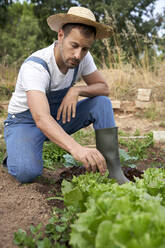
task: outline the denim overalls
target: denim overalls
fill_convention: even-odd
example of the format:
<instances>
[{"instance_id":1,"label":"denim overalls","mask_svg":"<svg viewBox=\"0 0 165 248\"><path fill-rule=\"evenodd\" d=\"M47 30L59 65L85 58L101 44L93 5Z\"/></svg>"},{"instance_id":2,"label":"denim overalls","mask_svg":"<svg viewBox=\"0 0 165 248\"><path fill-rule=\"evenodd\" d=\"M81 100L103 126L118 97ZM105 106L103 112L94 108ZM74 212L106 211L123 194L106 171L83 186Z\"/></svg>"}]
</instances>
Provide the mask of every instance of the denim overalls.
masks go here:
<instances>
[{"instance_id":1,"label":"denim overalls","mask_svg":"<svg viewBox=\"0 0 165 248\"><path fill-rule=\"evenodd\" d=\"M38 176L42 174L43 166L42 154L43 142L47 139L40 129L36 127L36 125L29 110L16 114L8 114L8 116L4 123L4 134L7 150L7 162L8 172L15 177L18 181L22 183L31 182ZM76 118L71 118L70 122L63 123L61 118L58 122L56 119L57 112L60 105L69 88L72 87L75 81L78 69L79 68L75 68L74 73L73 79L71 83L70 87L60 90L56 91L50 91L51 87L51 80L48 89L47 96L50 108L50 113L61 127L69 134L73 133L84 127L86 127L93 123L94 129L99 129L113 127L115 126L113 111L112 107L111 102L108 97L102 96L98 96L82 100L77 103L76 112ZM43 60L37 57L31 57L28 58L25 62L31 60L42 65L48 72L50 75L49 69L47 63Z\"/></svg>"}]
</instances>

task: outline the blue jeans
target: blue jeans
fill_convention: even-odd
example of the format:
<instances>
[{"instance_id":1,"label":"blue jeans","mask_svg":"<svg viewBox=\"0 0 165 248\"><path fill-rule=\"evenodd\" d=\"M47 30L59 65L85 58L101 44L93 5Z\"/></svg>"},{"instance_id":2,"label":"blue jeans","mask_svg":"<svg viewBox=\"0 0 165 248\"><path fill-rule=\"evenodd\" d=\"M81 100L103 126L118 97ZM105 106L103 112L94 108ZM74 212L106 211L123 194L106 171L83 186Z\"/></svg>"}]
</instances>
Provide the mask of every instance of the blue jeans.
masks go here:
<instances>
[{"instance_id":1,"label":"blue jeans","mask_svg":"<svg viewBox=\"0 0 165 248\"><path fill-rule=\"evenodd\" d=\"M7 162L8 172L13 176L20 182L23 183L32 182L38 176L42 174L43 167L42 152L43 144L46 139L46 137L39 128L37 128L35 123L29 110L18 114L8 114L8 116L4 123L4 134L6 143L7 151ZM108 97L100 96L91 98L87 98L83 100L78 102L76 110L76 117L71 119L71 121L63 124L61 119L58 121L56 120L60 126L69 134L75 133L75 132L84 127L86 127L93 123L94 130L105 128L114 127L115 124L112 106L111 102ZM59 107L61 102L50 103L51 115L56 119L57 111Z\"/></svg>"}]
</instances>

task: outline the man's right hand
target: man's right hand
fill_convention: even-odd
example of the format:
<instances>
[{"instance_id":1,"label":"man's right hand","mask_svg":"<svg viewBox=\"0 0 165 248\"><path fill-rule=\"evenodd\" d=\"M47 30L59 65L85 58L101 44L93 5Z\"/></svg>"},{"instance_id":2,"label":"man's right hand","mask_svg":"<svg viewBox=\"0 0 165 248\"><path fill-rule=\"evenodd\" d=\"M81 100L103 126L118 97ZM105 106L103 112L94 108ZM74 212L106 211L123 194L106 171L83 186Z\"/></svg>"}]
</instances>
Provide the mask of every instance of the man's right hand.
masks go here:
<instances>
[{"instance_id":1,"label":"man's right hand","mask_svg":"<svg viewBox=\"0 0 165 248\"><path fill-rule=\"evenodd\" d=\"M98 169L102 176L103 175L104 175L107 169L106 161L105 160L102 154L95 148L88 148L80 146L78 149L74 149L73 153L72 151L71 153L74 158L79 161L82 162L88 172L92 171L93 172L95 173Z\"/></svg>"}]
</instances>

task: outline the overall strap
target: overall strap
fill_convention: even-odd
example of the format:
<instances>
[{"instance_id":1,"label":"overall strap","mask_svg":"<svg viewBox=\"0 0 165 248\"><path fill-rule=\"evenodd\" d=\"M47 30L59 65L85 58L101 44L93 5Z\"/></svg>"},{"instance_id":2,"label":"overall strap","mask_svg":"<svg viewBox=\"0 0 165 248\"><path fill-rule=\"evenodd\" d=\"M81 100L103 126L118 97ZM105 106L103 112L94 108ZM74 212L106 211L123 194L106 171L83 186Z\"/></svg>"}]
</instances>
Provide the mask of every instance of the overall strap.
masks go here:
<instances>
[{"instance_id":1,"label":"overall strap","mask_svg":"<svg viewBox=\"0 0 165 248\"><path fill-rule=\"evenodd\" d=\"M51 76L48 65L47 65L46 61L41 58L35 56L31 56L27 58L24 62L25 63L28 61L32 61L42 65L44 68L45 69L46 69L49 74L50 78L52 77ZM48 90L50 93L51 84L51 80L50 80L49 84L49 88Z\"/></svg>"},{"instance_id":2,"label":"overall strap","mask_svg":"<svg viewBox=\"0 0 165 248\"><path fill-rule=\"evenodd\" d=\"M71 84L72 87L75 83L77 74L78 73L79 65L74 69L74 73L73 78Z\"/></svg>"},{"instance_id":3,"label":"overall strap","mask_svg":"<svg viewBox=\"0 0 165 248\"><path fill-rule=\"evenodd\" d=\"M32 61L40 64L46 69L50 76L51 79L51 76L48 65L47 65L46 61L41 58L35 56L31 56L27 58L24 62L25 63L28 61ZM77 74L78 73L79 65L74 69L74 73L73 78L71 84L72 87L75 83ZM51 86L51 81L50 79L48 92L50 92Z\"/></svg>"}]
</instances>

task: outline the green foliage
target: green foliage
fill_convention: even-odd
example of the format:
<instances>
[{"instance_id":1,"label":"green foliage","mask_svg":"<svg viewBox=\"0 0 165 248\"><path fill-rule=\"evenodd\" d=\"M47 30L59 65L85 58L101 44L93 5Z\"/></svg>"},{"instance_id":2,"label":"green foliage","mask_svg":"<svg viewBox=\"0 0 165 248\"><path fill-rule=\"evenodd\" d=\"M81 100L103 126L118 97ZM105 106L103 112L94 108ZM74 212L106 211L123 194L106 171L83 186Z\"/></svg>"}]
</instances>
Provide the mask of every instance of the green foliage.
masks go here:
<instances>
[{"instance_id":1,"label":"green foliage","mask_svg":"<svg viewBox=\"0 0 165 248\"><path fill-rule=\"evenodd\" d=\"M144 139L134 139L136 140L131 139L126 141L125 139L119 138L119 142L121 146L122 145L128 148L129 155L137 157L138 160L143 159L147 157L147 150L148 148L153 146L154 142L153 141L153 135L152 133L148 133Z\"/></svg>"},{"instance_id":2,"label":"green foliage","mask_svg":"<svg viewBox=\"0 0 165 248\"><path fill-rule=\"evenodd\" d=\"M8 19L8 7L11 3L12 5L12 0L0 0L0 28L1 28L3 29Z\"/></svg>"},{"instance_id":3,"label":"green foliage","mask_svg":"<svg viewBox=\"0 0 165 248\"><path fill-rule=\"evenodd\" d=\"M8 11L9 19L5 29L2 33L1 37L0 38L0 49L2 54L1 55L5 61L7 63L11 63L15 61L17 61L18 65L20 65L24 60L27 57L33 52L36 50L45 46L45 43L41 40L38 39L38 35L39 35L41 31L38 22L37 18L34 16L33 11L33 5L25 2L22 4L18 2L17 2L8 7Z\"/></svg>"},{"instance_id":4,"label":"green foliage","mask_svg":"<svg viewBox=\"0 0 165 248\"><path fill-rule=\"evenodd\" d=\"M137 179L135 183L128 183L121 186L110 182L100 182L90 175L89 174L81 176L77 179L74 178L71 183L63 182L63 193L65 202L68 206L73 204L74 200L78 200L80 207L76 209L79 213L78 218L72 226L70 243L73 248L94 247L100 248L103 247L109 247L109 243L113 247L134 248L144 248L163 248L165 244L164 233L165 235L165 209L163 199L165 199L164 189L165 177L165 172L161 169L149 169L144 174L144 179ZM81 207L83 203L83 208Z\"/></svg>"},{"instance_id":5,"label":"green foliage","mask_svg":"<svg viewBox=\"0 0 165 248\"><path fill-rule=\"evenodd\" d=\"M67 153L68 154L64 154L63 157L65 161L64 161L63 165L66 167L78 166L82 165L82 163L78 161L75 160L72 155L71 155Z\"/></svg>"},{"instance_id":6,"label":"green foliage","mask_svg":"<svg viewBox=\"0 0 165 248\"><path fill-rule=\"evenodd\" d=\"M99 195L103 192L109 191L111 187L111 183L115 181L107 177L108 173L105 174L107 175L101 176L100 177L100 173L86 173L85 175L81 175L78 177L73 176L72 182L69 182L65 180L63 180L62 185L62 193L64 197L64 202L66 206L71 206L75 207L76 210L77 208L77 212L83 212L86 208L85 204L89 196L93 195L94 194L99 194Z\"/></svg>"},{"instance_id":7,"label":"green foliage","mask_svg":"<svg viewBox=\"0 0 165 248\"><path fill-rule=\"evenodd\" d=\"M93 143L91 142L95 143L95 138L94 129L92 128L88 128L90 129L82 129L78 131L72 135L75 140L82 145L87 145Z\"/></svg>"},{"instance_id":8,"label":"green foliage","mask_svg":"<svg viewBox=\"0 0 165 248\"><path fill-rule=\"evenodd\" d=\"M96 62L98 66L106 65L107 66L114 65L121 62L127 63L129 59L135 57L135 61L133 62L143 65L144 60L138 59L141 57L145 58L146 50L151 64L155 55L155 43L164 54L163 37L161 40L156 36L160 26L164 27L164 20L161 15L154 19L152 15L156 0L133 0L123 0L122 5L120 0L93 1L85 0L74 1L74 6L83 6L91 9L95 14L97 21L103 22L111 26L114 31L114 35L107 41L96 41L91 50ZM52 43L55 38L57 38L57 34L48 27L46 20L49 15L66 12L73 5L73 1L69 0L60 0L56 1L50 0L30 0L32 1L22 3L2 0L0 3L0 30L1 34L0 39L0 54L1 60L10 63L17 61L19 66L22 61L34 51L39 49Z\"/></svg>"},{"instance_id":9,"label":"green foliage","mask_svg":"<svg viewBox=\"0 0 165 248\"><path fill-rule=\"evenodd\" d=\"M74 208L70 206L70 208L62 210L58 209L59 208L54 208L52 218L49 219L49 223L43 228L43 226L41 223L36 226L31 225L30 227L30 231L28 233L21 229L14 233L14 244L21 248L21 247L40 248L67 248L66 244L69 239L70 227L70 226L74 221L76 217Z\"/></svg>"},{"instance_id":10,"label":"green foliage","mask_svg":"<svg viewBox=\"0 0 165 248\"><path fill-rule=\"evenodd\" d=\"M161 203L164 207L165 205L165 171L164 169L160 169L154 168L156 169L149 168L145 173L144 180L136 179L136 184L138 188L144 188L147 192L149 194L152 196L155 196L160 195L161 199Z\"/></svg>"},{"instance_id":11,"label":"green foliage","mask_svg":"<svg viewBox=\"0 0 165 248\"><path fill-rule=\"evenodd\" d=\"M119 149L120 159L122 167L123 166L128 166L132 168L135 168L136 166L137 165L131 163L134 161L137 161L138 159L138 157L132 156L131 156L123 149Z\"/></svg>"},{"instance_id":12,"label":"green foliage","mask_svg":"<svg viewBox=\"0 0 165 248\"><path fill-rule=\"evenodd\" d=\"M73 6L73 4L72 0L55 0L57 1L51 0L46 0L48 1L40 0L31 0L31 1L34 5L34 13L38 20L42 31L39 36L39 39L44 41L48 44L52 43L52 42L57 35L57 34L48 27L46 20L48 16L58 13L62 12L63 14L64 12L66 13L69 8L69 7Z\"/></svg>"},{"instance_id":13,"label":"green foliage","mask_svg":"<svg viewBox=\"0 0 165 248\"><path fill-rule=\"evenodd\" d=\"M44 247L48 248L59 247L68 247L68 242L74 248L94 247L99 248L105 247L109 248L110 243L111 247L134 248L163 248L165 244L165 171L162 169L148 169L144 174L142 179L136 179L135 183L128 183L123 185L119 185L105 176L101 177L99 173L87 173L78 177L74 177L71 183L63 179L62 186L62 192L67 209L62 210L55 208L53 210L53 215L48 224L43 228L41 224L37 226L31 226L29 233L19 229L14 235L14 243L19 247L26 247L37 248Z\"/></svg>"},{"instance_id":14,"label":"green foliage","mask_svg":"<svg viewBox=\"0 0 165 248\"><path fill-rule=\"evenodd\" d=\"M127 152L123 149L119 149L120 159L122 166L128 166L135 169L136 165L131 163L134 161L137 161L138 159L138 157L132 156L130 156L128 152ZM63 155L64 160L65 160L63 164L65 167L78 166L82 165L82 163L79 163L81 162L75 160L72 155L71 155L67 153Z\"/></svg>"},{"instance_id":15,"label":"green foliage","mask_svg":"<svg viewBox=\"0 0 165 248\"><path fill-rule=\"evenodd\" d=\"M57 145L52 142L45 142L43 148L43 158L44 166L47 167L54 169L56 168L52 166L57 163L62 162L60 163L64 162L64 158L63 155L66 154L66 151L61 148Z\"/></svg>"}]
</instances>

